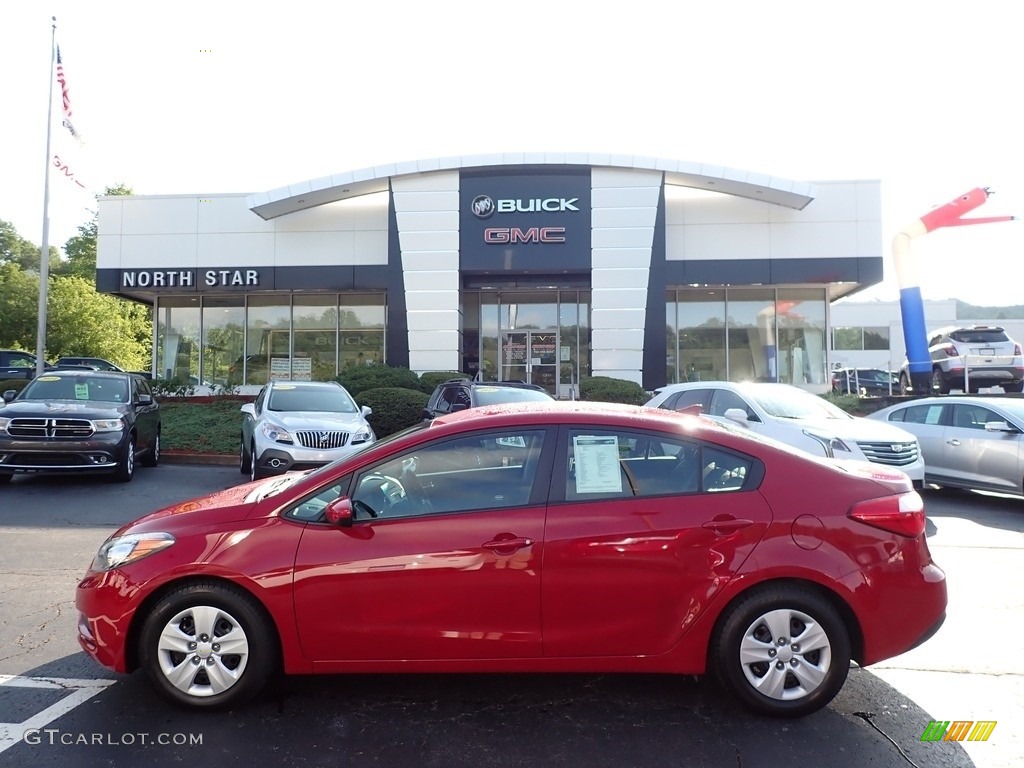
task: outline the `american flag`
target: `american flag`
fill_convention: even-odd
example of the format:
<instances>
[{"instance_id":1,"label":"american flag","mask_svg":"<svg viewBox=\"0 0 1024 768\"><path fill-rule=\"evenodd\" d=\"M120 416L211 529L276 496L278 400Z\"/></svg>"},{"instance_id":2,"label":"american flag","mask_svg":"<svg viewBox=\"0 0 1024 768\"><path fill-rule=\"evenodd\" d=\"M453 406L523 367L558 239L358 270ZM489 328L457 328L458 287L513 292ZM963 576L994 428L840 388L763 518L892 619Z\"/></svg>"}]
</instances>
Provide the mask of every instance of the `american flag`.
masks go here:
<instances>
[{"instance_id":1,"label":"american flag","mask_svg":"<svg viewBox=\"0 0 1024 768\"><path fill-rule=\"evenodd\" d=\"M57 46L56 59L56 74L57 80L61 87L63 112L64 116L63 124L69 131L76 140L81 141L81 137L71 122L72 112L69 93L63 68L61 55L59 46Z\"/></svg>"}]
</instances>

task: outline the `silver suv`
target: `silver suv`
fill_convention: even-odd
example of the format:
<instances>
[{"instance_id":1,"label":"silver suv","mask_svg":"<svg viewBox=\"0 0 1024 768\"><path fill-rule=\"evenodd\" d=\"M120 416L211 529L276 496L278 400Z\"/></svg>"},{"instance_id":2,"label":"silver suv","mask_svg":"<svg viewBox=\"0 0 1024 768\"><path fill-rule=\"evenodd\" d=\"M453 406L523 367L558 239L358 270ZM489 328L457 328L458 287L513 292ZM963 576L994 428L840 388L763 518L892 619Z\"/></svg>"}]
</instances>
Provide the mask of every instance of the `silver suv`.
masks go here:
<instances>
[{"instance_id":1,"label":"silver suv","mask_svg":"<svg viewBox=\"0 0 1024 768\"><path fill-rule=\"evenodd\" d=\"M992 326L950 326L932 332L929 337L929 348L932 365L931 386L934 393L947 394L952 389L975 392L981 387L1000 386L1007 392L1021 392L1024 384L1024 359L1021 345L1010 339L1002 327ZM900 388L905 393L912 392L909 364L905 359L900 372Z\"/></svg>"}]
</instances>

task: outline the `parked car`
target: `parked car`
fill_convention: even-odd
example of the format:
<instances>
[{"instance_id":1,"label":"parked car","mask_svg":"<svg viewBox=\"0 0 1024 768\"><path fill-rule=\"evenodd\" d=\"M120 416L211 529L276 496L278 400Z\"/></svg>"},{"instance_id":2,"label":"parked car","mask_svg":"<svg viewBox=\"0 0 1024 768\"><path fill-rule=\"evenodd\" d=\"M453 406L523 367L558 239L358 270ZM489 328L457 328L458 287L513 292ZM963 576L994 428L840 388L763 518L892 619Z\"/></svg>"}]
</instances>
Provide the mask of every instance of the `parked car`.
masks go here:
<instances>
[{"instance_id":1,"label":"parked car","mask_svg":"<svg viewBox=\"0 0 1024 768\"><path fill-rule=\"evenodd\" d=\"M161 419L159 405L153 397L146 380L135 374L83 371L49 371L31 381L20 393L10 390L3 393L4 406L0 410L0 483L9 482L15 472L66 472L109 473L116 481L127 482L133 478L137 461L148 466L157 466L160 458Z\"/></svg>"},{"instance_id":2,"label":"parked car","mask_svg":"<svg viewBox=\"0 0 1024 768\"><path fill-rule=\"evenodd\" d=\"M31 379L36 376L37 366L37 359L35 355L21 350L0 350L0 380L23 379ZM44 361L44 370L49 370L53 367Z\"/></svg>"},{"instance_id":3,"label":"parked car","mask_svg":"<svg viewBox=\"0 0 1024 768\"><path fill-rule=\"evenodd\" d=\"M157 690L177 703L203 708L236 705L257 693L274 674L381 672L648 672L698 675L710 671L747 707L771 715L800 716L824 707L843 686L852 659L865 666L905 652L931 635L943 621L947 599L944 575L929 554L922 499L900 471L859 463L836 464L703 420L622 404L547 402L471 409L418 424L319 470L248 484L157 511L122 527L103 543L77 591L79 643L95 660L119 673L144 668Z\"/></svg>"},{"instance_id":4,"label":"parked car","mask_svg":"<svg viewBox=\"0 0 1024 768\"><path fill-rule=\"evenodd\" d=\"M1024 400L1010 397L978 397L951 395L942 397L926 397L879 410L869 417L897 426L916 435L926 464L925 482L952 488L974 489L1024 495Z\"/></svg>"},{"instance_id":5,"label":"parked car","mask_svg":"<svg viewBox=\"0 0 1024 768\"><path fill-rule=\"evenodd\" d=\"M60 367L65 368L69 366L89 366L96 370L118 372L129 372L106 359L93 357L70 357L66 356L58 359L55 363L55 367ZM133 371L131 372L148 379L152 379L152 374L148 371Z\"/></svg>"},{"instance_id":6,"label":"parked car","mask_svg":"<svg viewBox=\"0 0 1024 768\"><path fill-rule=\"evenodd\" d=\"M925 466L916 438L907 431L852 416L821 397L791 385L776 383L693 382L670 385L657 390L646 406L674 410L693 409L714 419L735 422L760 435L777 440L816 455L842 460L867 461L896 468L906 473L918 488L924 483Z\"/></svg>"},{"instance_id":7,"label":"parked car","mask_svg":"<svg viewBox=\"0 0 1024 768\"><path fill-rule=\"evenodd\" d=\"M476 407L515 402L549 402L555 399L540 386L520 382L498 381L484 382L461 378L456 378L444 382L437 386L431 395L423 412L423 418L428 420L445 414Z\"/></svg>"},{"instance_id":8,"label":"parked car","mask_svg":"<svg viewBox=\"0 0 1024 768\"><path fill-rule=\"evenodd\" d=\"M359 407L345 388L336 382L308 382L274 381L264 386L254 402L242 406L243 419L240 437L239 469L253 480L273 474L321 466L364 448L376 439L367 418L373 411L367 406Z\"/></svg>"},{"instance_id":9,"label":"parked car","mask_svg":"<svg viewBox=\"0 0 1024 768\"><path fill-rule=\"evenodd\" d=\"M832 371L831 383L833 392L839 393L858 394L864 396L884 396L901 394L898 375L881 369L865 368L840 368Z\"/></svg>"},{"instance_id":10,"label":"parked car","mask_svg":"<svg viewBox=\"0 0 1024 768\"><path fill-rule=\"evenodd\" d=\"M1001 326L951 326L932 332L928 340L932 367L931 386L933 393L946 394L953 389L975 392L984 387L1000 386L1005 392L1021 392L1024 387L1024 359L1021 344L1010 339ZM902 391L909 394L913 391L908 362L904 360L899 376Z\"/></svg>"}]
</instances>

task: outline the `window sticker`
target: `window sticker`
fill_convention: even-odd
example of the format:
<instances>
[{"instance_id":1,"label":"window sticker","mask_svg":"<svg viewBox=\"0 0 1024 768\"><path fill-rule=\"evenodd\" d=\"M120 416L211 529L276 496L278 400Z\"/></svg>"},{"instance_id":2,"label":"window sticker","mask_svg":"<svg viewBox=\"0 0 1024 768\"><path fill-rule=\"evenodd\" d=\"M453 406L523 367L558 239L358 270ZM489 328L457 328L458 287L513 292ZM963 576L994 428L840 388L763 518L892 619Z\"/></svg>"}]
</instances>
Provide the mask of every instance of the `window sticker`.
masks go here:
<instances>
[{"instance_id":1,"label":"window sticker","mask_svg":"<svg viewBox=\"0 0 1024 768\"><path fill-rule=\"evenodd\" d=\"M938 424L940 421L942 410L942 405L934 406L929 407L926 417L925 424Z\"/></svg>"},{"instance_id":2,"label":"window sticker","mask_svg":"<svg viewBox=\"0 0 1024 768\"><path fill-rule=\"evenodd\" d=\"M74 387L75 395L75 399L80 400L90 400L89 392L89 388L88 384L76 383Z\"/></svg>"},{"instance_id":3,"label":"window sticker","mask_svg":"<svg viewBox=\"0 0 1024 768\"><path fill-rule=\"evenodd\" d=\"M622 486L619 462L618 436L575 436L573 439L575 455L575 477L577 493L621 493Z\"/></svg>"},{"instance_id":4,"label":"window sticker","mask_svg":"<svg viewBox=\"0 0 1024 768\"><path fill-rule=\"evenodd\" d=\"M280 390L294 390L296 386L290 385L282 385L280 384L275 387L275 389Z\"/></svg>"},{"instance_id":5,"label":"window sticker","mask_svg":"<svg viewBox=\"0 0 1024 768\"><path fill-rule=\"evenodd\" d=\"M37 379L39 381L44 381L48 382L55 381L60 381L62 377L56 376L42 376Z\"/></svg>"}]
</instances>

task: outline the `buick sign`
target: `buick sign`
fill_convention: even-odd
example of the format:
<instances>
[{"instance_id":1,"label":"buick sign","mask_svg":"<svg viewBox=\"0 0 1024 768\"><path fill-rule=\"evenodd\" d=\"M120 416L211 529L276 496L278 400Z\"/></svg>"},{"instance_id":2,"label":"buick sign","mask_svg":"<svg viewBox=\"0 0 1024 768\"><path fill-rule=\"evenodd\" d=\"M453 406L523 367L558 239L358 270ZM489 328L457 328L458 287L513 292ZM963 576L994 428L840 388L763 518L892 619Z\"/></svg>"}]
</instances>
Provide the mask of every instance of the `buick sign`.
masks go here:
<instances>
[{"instance_id":1,"label":"buick sign","mask_svg":"<svg viewBox=\"0 0 1024 768\"><path fill-rule=\"evenodd\" d=\"M472 200L471 209L474 215L480 219L486 219L492 216L496 209L494 201L489 195L479 195Z\"/></svg>"}]
</instances>

